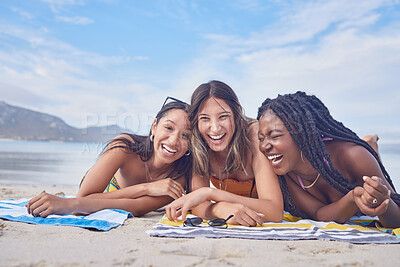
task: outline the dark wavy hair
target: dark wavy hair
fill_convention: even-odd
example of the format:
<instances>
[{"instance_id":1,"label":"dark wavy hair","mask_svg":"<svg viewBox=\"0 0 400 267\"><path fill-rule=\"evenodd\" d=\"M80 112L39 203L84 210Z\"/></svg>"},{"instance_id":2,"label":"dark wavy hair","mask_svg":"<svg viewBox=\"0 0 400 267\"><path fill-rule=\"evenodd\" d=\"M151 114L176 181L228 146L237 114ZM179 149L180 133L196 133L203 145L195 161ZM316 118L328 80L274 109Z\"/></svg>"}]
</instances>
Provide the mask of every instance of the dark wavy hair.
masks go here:
<instances>
[{"instance_id":1,"label":"dark wavy hair","mask_svg":"<svg viewBox=\"0 0 400 267\"><path fill-rule=\"evenodd\" d=\"M378 155L372 147L366 142L358 137L354 132L332 117L327 107L315 96L299 91L293 94L278 95L275 99L266 99L258 110L257 121L261 118L267 110L271 110L274 114L280 118L288 130L293 139L314 169L318 171L328 184L343 194L346 194L356 186L350 183L348 179L333 166L326 148L323 142L323 138L331 138L338 140L354 143L363 147L369 151L374 157L378 163L386 179L394 190L394 186ZM284 176L278 175L284 199L285 210L296 216L307 218L308 216L296 208L295 204L289 193ZM400 206L400 195L392 191L391 198Z\"/></svg>"},{"instance_id":2,"label":"dark wavy hair","mask_svg":"<svg viewBox=\"0 0 400 267\"><path fill-rule=\"evenodd\" d=\"M116 138L108 142L102 154L116 148L122 148L125 152L129 153L133 153L139 155L141 160L145 162L149 160L152 156L154 152L154 148L153 143L151 139L151 128L147 136L138 135L134 134L124 133L132 138L134 142L133 142L127 138ZM191 154L185 155L173 162L167 177L174 179L185 176L186 186L186 191L189 192L191 188L189 188L192 170L192 162L193 162ZM167 115L168 112L175 109L179 109L185 111L187 114L189 111L189 105L183 102L179 101L175 101L167 103L163 106L156 116L156 124L158 124L161 118ZM189 152L190 150L190 142L189 144Z\"/></svg>"}]
</instances>

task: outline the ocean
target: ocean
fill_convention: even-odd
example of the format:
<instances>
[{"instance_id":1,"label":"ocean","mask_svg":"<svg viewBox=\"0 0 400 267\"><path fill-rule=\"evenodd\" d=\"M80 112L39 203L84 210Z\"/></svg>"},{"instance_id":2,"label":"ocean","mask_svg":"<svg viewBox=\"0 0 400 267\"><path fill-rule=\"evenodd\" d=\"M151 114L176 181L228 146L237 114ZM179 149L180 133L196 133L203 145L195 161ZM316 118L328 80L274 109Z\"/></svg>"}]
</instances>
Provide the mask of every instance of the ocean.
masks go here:
<instances>
[{"instance_id":1,"label":"ocean","mask_svg":"<svg viewBox=\"0 0 400 267\"><path fill-rule=\"evenodd\" d=\"M80 143L58 142L22 141L0 140L0 183L7 184L59 185L69 185L78 186L83 176L86 172L96 161L103 148L104 144L100 143ZM384 165L393 181L397 191L400 192L400 144L380 144L379 149Z\"/></svg>"}]
</instances>

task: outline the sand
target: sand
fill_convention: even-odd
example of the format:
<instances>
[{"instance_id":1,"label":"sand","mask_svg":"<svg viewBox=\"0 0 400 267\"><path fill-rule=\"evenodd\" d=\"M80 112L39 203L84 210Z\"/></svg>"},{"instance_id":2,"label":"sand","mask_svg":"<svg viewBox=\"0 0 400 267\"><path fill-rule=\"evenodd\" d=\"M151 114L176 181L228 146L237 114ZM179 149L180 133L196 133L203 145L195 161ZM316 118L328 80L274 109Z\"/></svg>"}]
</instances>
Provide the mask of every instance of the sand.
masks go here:
<instances>
[{"instance_id":1,"label":"sand","mask_svg":"<svg viewBox=\"0 0 400 267\"><path fill-rule=\"evenodd\" d=\"M398 266L400 259L400 245L354 245L348 243L322 240L302 241L272 241L237 239L209 239L205 238L183 239L150 237L146 232L161 218L162 213L152 212L143 217L128 219L123 225L107 232L93 231L75 227L31 225L22 223L0 220L0 266L161 266L307 266ZM76 187L18 185L0 185L0 199L32 197L44 190L50 193L63 192L68 195L74 195L77 191Z\"/></svg>"}]
</instances>

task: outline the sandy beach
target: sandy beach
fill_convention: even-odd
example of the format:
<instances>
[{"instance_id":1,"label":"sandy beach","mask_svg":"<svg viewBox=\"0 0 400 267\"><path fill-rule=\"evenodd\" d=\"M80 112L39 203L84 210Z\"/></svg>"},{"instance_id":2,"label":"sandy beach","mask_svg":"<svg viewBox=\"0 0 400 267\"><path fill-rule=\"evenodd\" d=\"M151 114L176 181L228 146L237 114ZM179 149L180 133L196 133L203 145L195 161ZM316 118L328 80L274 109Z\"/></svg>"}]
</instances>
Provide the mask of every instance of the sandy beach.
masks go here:
<instances>
[{"instance_id":1,"label":"sandy beach","mask_svg":"<svg viewBox=\"0 0 400 267\"><path fill-rule=\"evenodd\" d=\"M163 213L153 212L141 218L130 218L121 226L106 232L94 231L76 227L31 225L23 223L0 220L0 266L124 266L128 265L141 266L275 266L279 265L294 266L396 266L400 261L400 245L355 245L350 243L320 240L306 241L272 241L237 239L209 239L205 238L187 239L161 238L151 237L146 233L161 217ZM68 195L74 195L77 191L77 187L19 185L8 185L2 184L0 188L0 199L15 199L32 197L44 190L50 193L57 193L62 192Z\"/></svg>"}]
</instances>

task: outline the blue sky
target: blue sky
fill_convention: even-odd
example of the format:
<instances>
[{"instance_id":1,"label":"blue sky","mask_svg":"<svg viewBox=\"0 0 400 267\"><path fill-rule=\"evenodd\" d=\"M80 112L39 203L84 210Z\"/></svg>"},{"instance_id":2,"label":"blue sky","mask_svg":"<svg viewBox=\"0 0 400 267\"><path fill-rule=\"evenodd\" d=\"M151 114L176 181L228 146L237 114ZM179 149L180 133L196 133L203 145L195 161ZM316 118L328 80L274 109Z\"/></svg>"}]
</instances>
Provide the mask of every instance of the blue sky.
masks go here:
<instances>
[{"instance_id":1,"label":"blue sky","mask_svg":"<svg viewBox=\"0 0 400 267\"><path fill-rule=\"evenodd\" d=\"M326 104L334 116L361 135L372 133L380 134L384 143L400 137L400 2L371 0L351 1L346 0L326 1L267 1L247 0L192 1L44 0L6 0L0 2L0 99L8 103L56 115L75 127L90 125L118 124L144 134L167 94L189 101L192 92L201 83L216 79L224 81L236 91L248 116L254 117L258 107L265 98L299 90L318 95Z\"/></svg>"}]
</instances>

